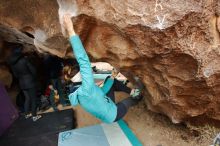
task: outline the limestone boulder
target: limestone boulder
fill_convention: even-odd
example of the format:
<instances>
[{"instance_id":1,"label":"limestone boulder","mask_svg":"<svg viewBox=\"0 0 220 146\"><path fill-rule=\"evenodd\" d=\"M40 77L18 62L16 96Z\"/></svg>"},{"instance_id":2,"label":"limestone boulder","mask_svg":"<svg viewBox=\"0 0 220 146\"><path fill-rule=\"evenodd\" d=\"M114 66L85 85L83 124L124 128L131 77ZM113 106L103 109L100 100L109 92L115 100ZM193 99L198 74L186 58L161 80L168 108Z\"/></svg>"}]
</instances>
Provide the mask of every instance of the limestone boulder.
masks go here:
<instances>
[{"instance_id":1,"label":"limestone boulder","mask_svg":"<svg viewBox=\"0 0 220 146\"><path fill-rule=\"evenodd\" d=\"M220 121L220 32L220 20L219 15L220 5L218 0L209 1L201 0L103 0L67 0L61 4L75 7L74 13L77 16L73 18L75 29L80 36L89 54L92 61L104 61L108 62L118 69L132 81L134 77L139 77L143 82L145 86L144 94L147 107L153 111L165 114L175 123L183 122L188 120L201 119L206 122L211 121ZM23 43L26 47L26 51L35 50L41 53L47 52L62 57L73 57L70 46L67 39L63 36L58 13L59 6L56 0L34 0L36 1L23 0L17 1L13 0L1 1L0 8L0 34L5 40Z\"/></svg>"}]
</instances>

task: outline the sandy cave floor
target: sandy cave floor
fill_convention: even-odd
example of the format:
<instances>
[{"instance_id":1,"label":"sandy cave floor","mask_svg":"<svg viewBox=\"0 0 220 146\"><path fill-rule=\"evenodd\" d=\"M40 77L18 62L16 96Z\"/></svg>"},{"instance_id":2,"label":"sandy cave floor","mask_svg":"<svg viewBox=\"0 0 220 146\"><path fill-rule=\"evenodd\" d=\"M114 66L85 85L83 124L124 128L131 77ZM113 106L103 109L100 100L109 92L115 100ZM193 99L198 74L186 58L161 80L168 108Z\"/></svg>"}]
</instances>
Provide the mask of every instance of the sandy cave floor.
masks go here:
<instances>
[{"instance_id":1,"label":"sandy cave floor","mask_svg":"<svg viewBox=\"0 0 220 146\"><path fill-rule=\"evenodd\" d=\"M132 130L140 140L143 144L145 146L201 146L208 146L212 144L212 139L215 137L210 137L210 131L204 131L201 133L194 131L191 130L182 124L176 125L171 122L168 118L160 114L154 113L146 109L146 107L143 101L136 106L130 109L128 113L125 117L124 119ZM99 123L100 123L100 121L84 111L81 107L78 106L73 108L76 112L76 116L77 120L78 128L93 125ZM127 96L126 94L122 93L116 93L116 97L120 97L119 96L123 98ZM58 107L60 110L65 109L72 108L72 107L65 107L63 108L60 104ZM53 111L52 107L50 109L46 111L49 112ZM215 131L217 131L216 128Z\"/></svg>"}]
</instances>

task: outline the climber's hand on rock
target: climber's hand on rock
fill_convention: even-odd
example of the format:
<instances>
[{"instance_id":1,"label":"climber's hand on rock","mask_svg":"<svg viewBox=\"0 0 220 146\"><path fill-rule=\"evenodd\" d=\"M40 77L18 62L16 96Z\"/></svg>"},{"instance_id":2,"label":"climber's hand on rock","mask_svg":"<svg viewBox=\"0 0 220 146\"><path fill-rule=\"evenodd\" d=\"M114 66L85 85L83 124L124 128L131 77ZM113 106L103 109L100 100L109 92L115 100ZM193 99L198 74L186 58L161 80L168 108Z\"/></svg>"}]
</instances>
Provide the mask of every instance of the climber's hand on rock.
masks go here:
<instances>
[{"instance_id":1,"label":"climber's hand on rock","mask_svg":"<svg viewBox=\"0 0 220 146\"><path fill-rule=\"evenodd\" d=\"M74 35L76 35L74 30L73 25L71 18L72 17L68 14L64 15L64 27L67 31L69 35L69 37L70 37Z\"/></svg>"}]
</instances>

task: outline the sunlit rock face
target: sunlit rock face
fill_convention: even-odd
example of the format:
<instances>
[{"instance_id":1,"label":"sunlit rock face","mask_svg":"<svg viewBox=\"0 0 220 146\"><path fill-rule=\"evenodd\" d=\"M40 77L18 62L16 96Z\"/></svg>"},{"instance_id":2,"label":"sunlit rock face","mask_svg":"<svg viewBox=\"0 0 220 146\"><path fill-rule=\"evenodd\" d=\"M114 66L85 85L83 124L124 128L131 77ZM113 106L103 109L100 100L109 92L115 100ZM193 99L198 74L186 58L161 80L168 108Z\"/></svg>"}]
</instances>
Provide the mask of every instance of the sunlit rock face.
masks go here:
<instances>
[{"instance_id":1,"label":"sunlit rock face","mask_svg":"<svg viewBox=\"0 0 220 146\"><path fill-rule=\"evenodd\" d=\"M148 108L153 111L165 114L175 123L195 119L201 118L205 121L214 120L220 120L220 36L220 1L216 0L211 1L201 0L100 0L69 0L65 3L71 3L73 7L78 8L75 12L77 16L73 18L74 24L77 32L80 36L89 54L92 61L105 61L110 63L117 68L131 80L135 77L139 77L143 82L145 86L145 101ZM23 0L17 1L13 0L1 1L0 8L0 33L6 40L16 42L21 42L25 45L26 51L35 50L42 53L47 52L62 57L72 57L72 53L67 39L63 36L58 14L59 6L56 0L34 0L36 1ZM25 33L32 34L35 38L29 37Z\"/></svg>"}]
</instances>

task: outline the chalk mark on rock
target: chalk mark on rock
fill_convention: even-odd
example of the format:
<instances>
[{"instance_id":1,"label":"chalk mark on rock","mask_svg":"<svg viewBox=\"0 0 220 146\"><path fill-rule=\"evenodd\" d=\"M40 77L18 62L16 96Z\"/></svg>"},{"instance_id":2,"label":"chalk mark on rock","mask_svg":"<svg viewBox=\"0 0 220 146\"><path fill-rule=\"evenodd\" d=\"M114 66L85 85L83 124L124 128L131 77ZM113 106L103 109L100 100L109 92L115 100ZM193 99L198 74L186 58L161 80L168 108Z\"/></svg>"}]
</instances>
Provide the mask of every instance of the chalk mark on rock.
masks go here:
<instances>
[{"instance_id":1,"label":"chalk mark on rock","mask_svg":"<svg viewBox=\"0 0 220 146\"><path fill-rule=\"evenodd\" d=\"M160 29L163 29L163 26L166 16L165 14L161 20L161 16L160 18L157 14L156 16L157 20L158 20L158 24L156 24L156 27Z\"/></svg>"}]
</instances>

